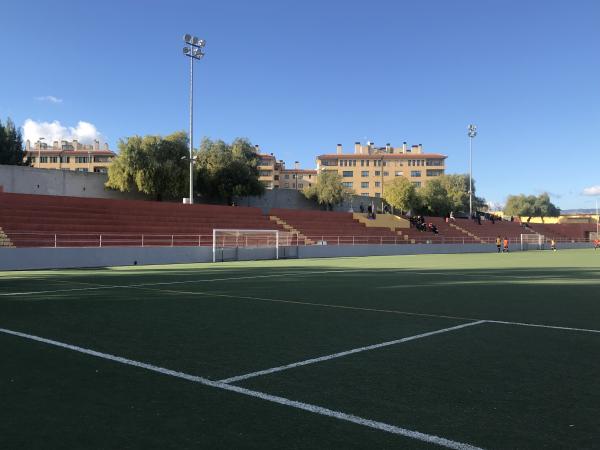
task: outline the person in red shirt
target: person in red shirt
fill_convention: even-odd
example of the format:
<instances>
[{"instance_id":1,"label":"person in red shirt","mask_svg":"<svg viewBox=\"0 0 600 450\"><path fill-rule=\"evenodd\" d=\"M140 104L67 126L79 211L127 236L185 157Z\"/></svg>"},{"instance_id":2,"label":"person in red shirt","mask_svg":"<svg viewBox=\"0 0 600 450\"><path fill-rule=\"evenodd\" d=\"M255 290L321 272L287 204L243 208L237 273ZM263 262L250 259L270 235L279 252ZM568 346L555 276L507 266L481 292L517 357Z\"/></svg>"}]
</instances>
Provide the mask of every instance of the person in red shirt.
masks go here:
<instances>
[{"instance_id":1,"label":"person in red shirt","mask_svg":"<svg viewBox=\"0 0 600 450\"><path fill-rule=\"evenodd\" d=\"M509 253L509 241L507 237L505 237L503 241L503 252Z\"/></svg>"}]
</instances>

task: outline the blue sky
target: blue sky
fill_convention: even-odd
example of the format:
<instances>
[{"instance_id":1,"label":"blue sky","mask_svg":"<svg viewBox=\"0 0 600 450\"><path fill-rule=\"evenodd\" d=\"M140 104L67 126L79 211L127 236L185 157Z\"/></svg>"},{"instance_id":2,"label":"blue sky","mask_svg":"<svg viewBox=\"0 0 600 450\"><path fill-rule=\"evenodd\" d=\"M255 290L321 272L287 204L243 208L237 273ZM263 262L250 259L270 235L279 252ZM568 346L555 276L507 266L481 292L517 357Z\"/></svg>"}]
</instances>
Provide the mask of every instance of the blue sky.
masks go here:
<instances>
[{"instance_id":1,"label":"blue sky","mask_svg":"<svg viewBox=\"0 0 600 450\"><path fill-rule=\"evenodd\" d=\"M494 202L502 202L507 194L548 192L561 208L593 207L595 197L582 195L583 190L600 184L600 1L546 1L439 0L408 1L226 1L41 1L5 2L0 37L3 46L0 76L0 118L12 117L21 126L28 118L38 123L58 121L68 131L88 137L98 131L114 149L119 138L136 134L164 134L188 128L188 61L182 54L182 34L189 32L207 40L206 57L196 65L195 141L204 136L229 140L242 135L291 164L298 159L304 167L314 167L316 154L334 152L338 142L350 153L354 141L423 144L425 151L448 154L448 173L465 173L468 168L467 123L477 123L480 132L474 143L474 174L479 194ZM94 126L76 127L81 120Z\"/></svg>"}]
</instances>

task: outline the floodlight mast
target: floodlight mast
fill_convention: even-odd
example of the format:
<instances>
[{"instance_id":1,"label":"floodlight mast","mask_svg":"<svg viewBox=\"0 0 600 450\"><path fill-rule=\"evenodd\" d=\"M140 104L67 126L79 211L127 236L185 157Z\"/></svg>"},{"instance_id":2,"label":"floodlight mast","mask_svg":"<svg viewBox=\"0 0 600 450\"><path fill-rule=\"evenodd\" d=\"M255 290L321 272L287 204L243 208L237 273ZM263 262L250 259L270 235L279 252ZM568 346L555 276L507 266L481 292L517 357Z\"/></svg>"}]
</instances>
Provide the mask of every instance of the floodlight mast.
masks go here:
<instances>
[{"instance_id":1,"label":"floodlight mast","mask_svg":"<svg viewBox=\"0 0 600 450\"><path fill-rule=\"evenodd\" d=\"M468 126L469 148L469 217L473 219L472 196L472 142L473 138L477 135L477 129L476 125L470 124Z\"/></svg>"},{"instance_id":2,"label":"floodlight mast","mask_svg":"<svg viewBox=\"0 0 600 450\"><path fill-rule=\"evenodd\" d=\"M193 165L194 161L193 154L193 64L194 60L200 60L204 55L203 48L205 44L205 41L189 34L185 34L183 38L187 46L183 48L184 56L190 57L190 93L189 104L190 108L189 119L189 192L188 204L193 204Z\"/></svg>"}]
</instances>

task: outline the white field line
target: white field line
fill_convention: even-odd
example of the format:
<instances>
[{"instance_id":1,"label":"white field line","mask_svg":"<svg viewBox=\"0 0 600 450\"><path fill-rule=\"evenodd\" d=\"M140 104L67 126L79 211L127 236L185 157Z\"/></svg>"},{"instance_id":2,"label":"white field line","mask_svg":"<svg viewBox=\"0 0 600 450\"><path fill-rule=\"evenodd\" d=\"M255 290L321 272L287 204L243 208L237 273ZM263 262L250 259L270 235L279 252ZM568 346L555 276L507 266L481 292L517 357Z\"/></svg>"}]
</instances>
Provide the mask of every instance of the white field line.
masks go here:
<instances>
[{"instance_id":1,"label":"white field line","mask_svg":"<svg viewBox=\"0 0 600 450\"><path fill-rule=\"evenodd\" d=\"M530 327L543 328L559 330L574 331L594 333L599 333L600 335L600 330L594 329L590 329L578 328L562 326L555 326L539 324L524 323L520 322L516 322L493 320L486 320L486 322L507 325L519 326Z\"/></svg>"},{"instance_id":2,"label":"white field line","mask_svg":"<svg viewBox=\"0 0 600 450\"><path fill-rule=\"evenodd\" d=\"M205 283L221 281L249 280L256 279L311 275L335 273L346 273L363 272L368 270L332 270L330 271L293 272L265 275L257 275L233 277L206 279L188 280L165 282L145 283L125 285L98 285L91 287L36 291L0 293L0 296L16 296L42 294L47 294L77 291L90 291L106 289L131 288L135 288L149 286L171 285L197 283Z\"/></svg>"},{"instance_id":3,"label":"white field line","mask_svg":"<svg viewBox=\"0 0 600 450\"><path fill-rule=\"evenodd\" d=\"M270 374L298 367L321 362L354 354L403 343L435 335L458 330L464 328L485 323L485 321L477 321L437 330L386 342L357 348L328 355L297 362L267 369L220 380L219 381L223 383L233 383L251 378Z\"/></svg>"},{"instance_id":4,"label":"white field line","mask_svg":"<svg viewBox=\"0 0 600 450\"><path fill-rule=\"evenodd\" d=\"M139 288L146 290L158 292L163 292L171 294L179 294L221 297L235 299L245 299L258 301L313 306L337 309L363 311L411 316L430 318L448 319L466 321L480 321L508 325L534 327L560 330L584 332L596 333L600 333L600 330L561 326L505 321L490 319L445 315L429 313L421 313L397 310L391 310L341 305L318 303L290 300L276 299L248 296L207 292L183 291L163 289Z\"/></svg>"},{"instance_id":5,"label":"white field line","mask_svg":"<svg viewBox=\"0 0 600 450\"><path fill-rule=\"evenodd\" d=\"M377 421L368 419L315 405L292 400L286 398L244 388L217 381L212 381L208 379L134 360L65 343L8 329L0 328L1 333L39 342L122 364L136 367L169 376L197 383L206 386L236 393L271 402L285 406L298 409L348 422L378 430L457 450L482 450L481 448L433 435L407 429Z\"/></svg>"}]
</instances>

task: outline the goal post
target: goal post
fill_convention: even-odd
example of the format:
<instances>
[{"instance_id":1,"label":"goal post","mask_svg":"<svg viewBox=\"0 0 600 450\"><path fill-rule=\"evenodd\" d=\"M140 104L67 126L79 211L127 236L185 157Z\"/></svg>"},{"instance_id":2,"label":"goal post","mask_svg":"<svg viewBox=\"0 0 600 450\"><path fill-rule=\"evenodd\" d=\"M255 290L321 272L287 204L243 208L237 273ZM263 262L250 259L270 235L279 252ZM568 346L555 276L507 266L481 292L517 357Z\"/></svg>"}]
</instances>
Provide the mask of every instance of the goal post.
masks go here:
<instances>
[{"instance_id":1,"label":"goal post","mask_svg":"<svg viewBox=\"0 0 600 450\"><path fill-rule=\"evenodd\" d=\"M530 234L521 234L521 250L524 251L535 249L536 250L543 250L545 241L545 236L538 234L528 233Z\"/></svg>"},{"instance_id":2,"label":"goal post","mask_svg":"<svg viewBox=\"0 0 600 450\"><path fill-rule=\"evenodd\" d=\"M229 260L240 260L240 249L248 249L247 256L251 256L251 249L257 249L255 253L256 257L247 259L279 259L282 257L281 250L284 247L289 247L293 245L295 235L293 233L276 230L229 229L213 229L213 240L212 244L213 256L213 262ZM262 249L272 249L272 252L261 250Z\"/></svg>"}]
</instances>

